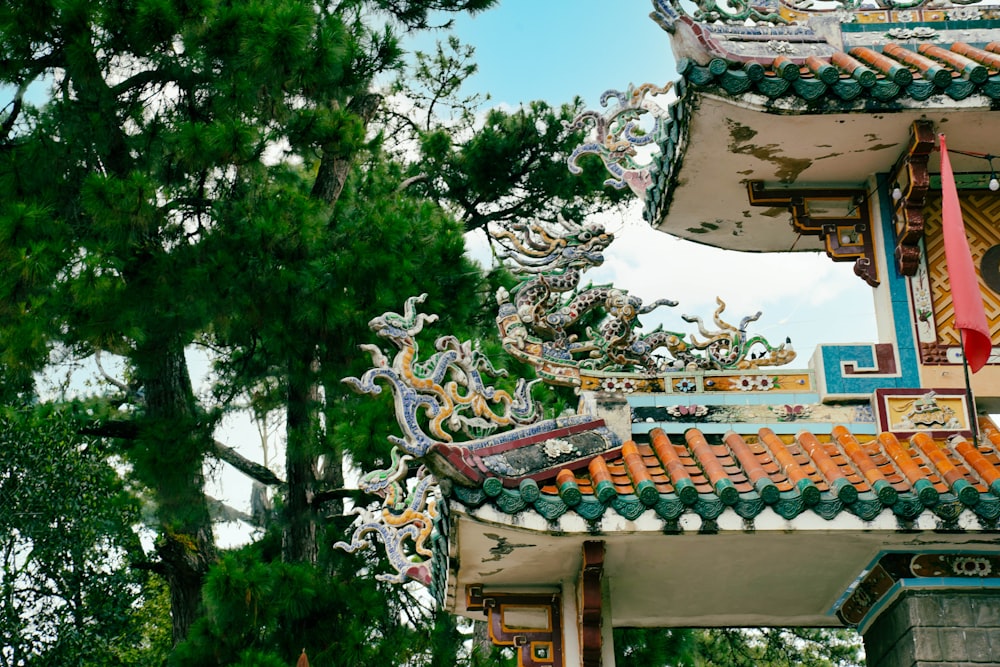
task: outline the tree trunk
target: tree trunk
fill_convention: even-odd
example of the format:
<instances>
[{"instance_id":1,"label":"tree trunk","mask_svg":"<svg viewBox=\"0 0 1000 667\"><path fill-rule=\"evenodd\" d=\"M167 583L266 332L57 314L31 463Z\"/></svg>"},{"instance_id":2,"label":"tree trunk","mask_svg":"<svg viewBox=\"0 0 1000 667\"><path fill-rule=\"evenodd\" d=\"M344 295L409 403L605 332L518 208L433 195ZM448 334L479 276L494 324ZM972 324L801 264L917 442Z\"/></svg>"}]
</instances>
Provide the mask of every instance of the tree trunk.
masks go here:
<instances>
[{"instance_id":1,"label":"tree trunk","mask_svg":"<svg viewBox=\"0 0 1000 667\"><path fill-rule=\"evenodd\" d=\"M473 664L483 666L490 664L493 656L494 646L489 635L489 630L488 621L484 620L474 620L472 639Z\"/></svg>"},{"instance_id":2,"label":"tree trunk","mask_svg":"<svg viewBox=\"0 0 1000 667\"><path fill-rule=\"evenodd\" d=\"M354 157L353 153L345 152L335 144L323 146L323 154L311 194L314 199L319 199L329 205L334 204L339 197L345 184ZM358 115L366 128L377 110L382 99L380 95L370 93L357 95L351 99L347 107L347 111Z\"/></svg>"},{"instance_id":3,"label":"tree trunk","mask_svg":"<svg viewBox=\"0 0 1000 667\"><path fill-rule=\"evenodd\" d=\"M341 391L340 386L332 390L325 386L325 402L324 406L325 428L325 438L323 450L323 466L320 473L324 489L342 489L345 483L343 468L343 448L331 435L334 431L334 425L337 417L331 405L331 396L335 396L335 391ZM344 502L342 498L334 498L325 502L322 507L316 509L326 518L344 515Z\"/></svg>"},{"instance_id":4,"label":"tree trunk","mask_svg":"<svg viewBox=\"0 0 1000 667\"><path fill-rule=\"evenodd\" d=\"M288 365L288 373L286 435L286 477L288 490L285 507L285 526L283 536L283 559L287 562L299 562L315 564L318 558L316 515L312 502L317 475L315 443L318 430L316 411L318 404L318 392L314 377L315 363L310 361L291 360Z\"/></svg>"},{"instance_id":5,"label":"tree trunk","mask_svg":"<svg viewBox=\"0 0 1000 667\"><path fill-rule=\"evenodd\" d=\"M203 459L211 438L207 424L199 421L182 344L175 342L147 346L136 352L133 361L145 395L144 412L139 421L138 439L132 451L135 470L140 479L152 489L157 505L157 514L161 529L157 547L170 593L174 644L184 639L198 614L204 577L216 556L209 509L204 493Z\"/></svg>"}]
</instances>

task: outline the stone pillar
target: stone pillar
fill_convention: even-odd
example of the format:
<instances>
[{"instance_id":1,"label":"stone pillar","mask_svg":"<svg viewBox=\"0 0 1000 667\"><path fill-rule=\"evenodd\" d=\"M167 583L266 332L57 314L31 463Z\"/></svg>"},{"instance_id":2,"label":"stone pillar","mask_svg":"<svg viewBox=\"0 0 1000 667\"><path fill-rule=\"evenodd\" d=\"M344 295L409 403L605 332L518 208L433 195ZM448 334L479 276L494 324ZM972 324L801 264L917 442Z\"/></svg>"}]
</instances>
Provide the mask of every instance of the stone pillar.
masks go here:
<instances>
[{"instance_id":1,"label":"stone pillar","mask_svg":"<svg viewBox=\"0 0 1000 667\"><path fill-rule=\"evenodd\" d=\"M869 625L864 635L868 667L945 667L1000 666L1000 589L990 587L960 590L905 590Z\"/></svg>"}]
</instances>

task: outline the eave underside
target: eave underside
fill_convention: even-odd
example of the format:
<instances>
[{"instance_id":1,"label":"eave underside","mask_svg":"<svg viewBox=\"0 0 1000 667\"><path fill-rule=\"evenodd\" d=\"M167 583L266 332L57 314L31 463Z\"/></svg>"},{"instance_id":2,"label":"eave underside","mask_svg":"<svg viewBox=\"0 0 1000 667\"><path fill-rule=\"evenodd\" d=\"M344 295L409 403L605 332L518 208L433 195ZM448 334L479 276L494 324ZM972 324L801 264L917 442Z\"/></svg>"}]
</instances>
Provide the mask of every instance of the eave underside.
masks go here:
<instances>
[{"instance_id":1,"label":"eave underside","mask_svg":"<svg viewBox=\"0 0 1000 667\"><path fill-rule=\"evenodd\" d=\"M685 109L677 115L686 137L681 151L654 174L654 185L647 199L649 221L653 227L671 235L722 248L756 252L823 250L819 237L799 237L790 226L790 215L786 207L750 206L746 184L759 180L772 189L784 188L869 187L872 175L889 172L908 146L910 129L915 120L930 120L936 132L946 133L950 148L1000 155L1000 135L995 132L997 116L986 99L970 99L941 106L929 102L901 105L894 111L818 113L781 107L779 103L750 93L736 98L689 88L680 103ZM956 154L951 157L956 173L988 171L985 161ZM936 154L931 157L930 170L937 173L939 161Z\"/></svg>"},{"instance_id":2,"label":"eave underside","mask_svg":"<svg viewBox=\"0 0 1000 667\"><path fill-rule=\"evenodd\" d=\"M1000 553L998 533L977 530L970 514L968 530L941 530L934 516L926 515L904 527L890 517L866 523L849 516L826 522L814 518L786 521L775 515L762 516L749 523L729 511L713 522L702 522L696 516L669 527L648 514L635 521L606 521L597 526L562 520L557 527L533 516L510 517L482 507L470 515L455 513L452 531L452 564L447 603L450 611L464 615L465 586L478 585L497 590L527 590L575 582L580 570L582 543L587 540L603 540L605 545L604 575L609 585L612 624L617 627L841 626L835 608L866 568L889 552Z\"/></svg>"}]
</instances>

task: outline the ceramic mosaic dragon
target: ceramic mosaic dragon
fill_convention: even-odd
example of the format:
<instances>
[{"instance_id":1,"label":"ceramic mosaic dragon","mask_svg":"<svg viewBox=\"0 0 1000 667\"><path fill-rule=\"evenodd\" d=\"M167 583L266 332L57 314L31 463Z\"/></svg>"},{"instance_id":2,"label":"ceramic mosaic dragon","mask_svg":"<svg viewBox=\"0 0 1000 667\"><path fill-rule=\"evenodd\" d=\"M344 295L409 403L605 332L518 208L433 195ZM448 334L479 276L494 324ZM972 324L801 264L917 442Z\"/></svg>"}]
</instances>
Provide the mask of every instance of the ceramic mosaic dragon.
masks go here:
<instances>
[{"instance_id":1,"label":"ceramic mosaic dragon","mask_svg":"<svg viewBox=\"0 0 1000 667\"><path fill-rule=\"evenodd\" d=\"M416 306L425 300L425 295L406 300L404 314L386 313L370 321L370 327L397 349L391 358L377 345L363 345L374 365L360 378L350 377L343 380L359 393L379 394L386 385L394 395L396 420L404 436L389 436L394 446L392 467L366 474L360 488L383 498L380 511L358 510L360 520L350 542L338 542L337 547L351 552L371 544L368 536L379 535L397 575L380 575L385 581L430 581L429 552L425 545L436 518L435 487L446 491L456 484L474 487L492 484L516 488L525 480L545 479L554 468L586 466L596 455L617 453L622 441L601 420L585 413L539 421L540 412L529 395L533 384L520 377L512 393L492 386L486 382L503 376L469 340L461 344L453 335L437 338L434 354L421 361L416 336L438 317L417 312ZM422 461L411 492L405 492L411 458Z\"/></svg>"},{"instance_id":2,"label":"ceramic mosaic dragon","mask_svg":"<svg viewBox=\"0 0 1000 667\"><path fill-rule=\"evenodd\" d=\"M382 388L375 382L382 379L393 391L397 420L404 433L403 439L392 435L391 442L413 457L424 457L434 444L452 442L455 432L464 433L466 437L492 432L498 427L533 422L538 416L529 395L531 383L519 378L513 393L487 386L482 375L494 378L507 374L493 368L491 361L469 342L461 343L453 336L440 337L436 343L436 352L425 361L418 361L419 352L416 337L426 324L436 321L438 316L416 313L416 304L424 302L426 295L407 299L403 315L388 312L374 319L368 324L379 336L388 339L398 349L392 361L375 345L360 346L371 355L374 366L359 379L351 377L343 380L360 393L379 394Z\"/></svg>"},{"instance_id":3,"label":"ceramic mosaic dragon","mask_svg":"<svg viewBox=\"0 0 1000 667\"><path fill-rule=\"evenodd\" d=\"M434 521L438 516L435 480L423 465L417 470L412 489L407 491L407 479L410 475L409 461L413 459L393 447L391 468L369 472L362 477L358 485L362 491L382 497L382 506L376 513L364 507L353 510L360 518L349 543L340 541L333 546L351 553L372 545L368 535L378 535L385 547L386 555L397 574L378 574L376 579L393 583L404 583L410 579L429 586L431 580L430 561L432 554L426 543L434 528ZM408 542L413 545L409 549L404 545Z\"/></svg>"},{"instance_id":4,"label":"ceramic mosaic dragon","mask_svg":"<svg viewBox=\"0 0 1000 667\"><path fill-rule=\"evenodd\" d=\"M610 90L604 92L600 99L601 106L606 108L612 99L618 102L605 113L591 110L585 111L576 116L572 123L564 123L568 130L584 129L589 123L597 137L577 147L567 160L570 171L576 175L583 171L576 162L584 154L596 154L601 158L606 168L614 176L604 183L620 190L627 186L638 196L642 197L652 182L649 164L642 164L637 160L638 152L636 148L655 144L663 132L664 113L649 97L667 93L672 86L671 82L661 88L649 83L636 86L630 85L626 91ZM651 131L642 131L639 125L639 118L648 112L653 115L653 126Z\"/></svg>"},{"instance_id":5,"label":"ceramic mosaic dragon","mask_svg":"<svg viewBox=\"0 0 1000 667\"><path fill-rule=\"evenodd\" d=\"M583 272L604 263L603 252L614 238L598 224L582 225L559 219L558 225L520 224L492 232L494 239L505 248L500 257L512 261L511 270L524 281L509 293L501 289L496 296L499 304L498 325L507 352L535 366L562 366L598 370L656 372L672 370L712 370L745 369L787 364L796 354L785 344L775 347L759 336L747 337L746 326L760 317L761 313L745 318L737 328L719 318L726 305L720 300L714 319L718 331L707 331L700 318L683 315L685 321L697 323L703 340L661 328L645 334L639 332L639 317L661 306L676 306L678 302L662 298L647 305L625 290L606 285L579 287ZM554 373L542 373L546 379L557 381ZM593 326L580 325L582 321L597 321Z\"/></svg>"},{"instance_id":6,"label":"ceramic mosaic dragon","mask_svg":"<svg viewBox=\"0 0 1000 667\"><path fill-rule=\"evenodd\" d=\"M708 331L700 318L682 314L682 320L698 324L699 333L706 338L700 341L692 337L691 347L698 350L704 350L707 367L720 370L734 368L742 370L767 366L777 366L784 365L792 361L796 355L788 339L777 347L772 346L761 336L747 337L747 326L761 317L762 313L758 311L755 315L744 317L738 328L722 320L720 316L726 306L724 301L717 297L718 307L713 315L713 321L719 329L715 331Z\"/></svg>"},{"instance_id":7,"label":"ceramic mosaic dragon","mask_svg":"<svg viewBox=\"0 0 1000 667\"><path fill-rule=\"evenodd\" d=\"M516 486L522 479L542 474L553 464L566 464L589 455L591 449L605 451L619 444L618 439L597 420L588 415L575 415L539 421L540 411L530 397L531 382L519 377L513 393L488 385L483 376L493 379L503 376L471 342L459 343L452 335L438 338L435 346L437 351L425 361L418 361L419 352L415 338L425 323L436 321L436 316L416 314L416 305L425 299L421 296L406 300L404 315L387 313L372 320L369 325L381 336L388 339L398 349L391 362L378 346L364 345L375 365L360 378L347 377L344 381L359 393L379 394L386 384L394 395L396 419L404 437L391 436L389 440L406 454L419 459L441 480L473 487L488 476L503 478L505 484ZM574 443L574 435L586 442L576 442L560 456L538 459L521 457L513 464L503 453L531 444L544 451L548 434Z\"/></svg>"}]
</instances>

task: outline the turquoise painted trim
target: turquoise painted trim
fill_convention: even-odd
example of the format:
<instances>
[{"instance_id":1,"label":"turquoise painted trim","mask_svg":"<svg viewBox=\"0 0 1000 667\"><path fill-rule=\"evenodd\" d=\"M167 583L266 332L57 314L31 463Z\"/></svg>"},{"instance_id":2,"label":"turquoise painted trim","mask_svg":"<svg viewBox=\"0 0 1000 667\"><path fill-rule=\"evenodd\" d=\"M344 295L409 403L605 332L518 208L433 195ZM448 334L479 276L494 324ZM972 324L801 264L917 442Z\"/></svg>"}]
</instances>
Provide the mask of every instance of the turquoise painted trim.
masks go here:
<instances>
[{"instance_id":1,"label":"turquoise painted trim","mask_svg":"<svg viewBox=\"0 0 1000 667\"><path fill-rule=\"evenodd\" d=\"M700 392L665 394L657 393L639 393L627 394L626 399L630 407L664 407L698 405L730 405L734 406L751 405L820 404L820 397L818 393L788 393L777 389L766 393L734 392Z\"/></svg>"},{"instance_id":2,"label":"turquoise painted trim","mask_svg":"<svg viewBox=\"0 0 1000 667\"><path fill-rule=\"evenodd\" d=\"M950 30L971 30L976 29L980 30L1000 28L1000 20L962 20L952 21L936 21L924 22L919 24L939 31ZM844 23L840 25L842 33L882 32L886 32L892 28L912 28L915 23L893 22L887 23Z\"/></svg>"},{"instance_id":3,"label":"turquoise painted trim","mask_svg":"<svg viewBox=\"0 0 1000 667\"><path fill-rule=\"evenodd\" d=\"M942 577L940 578L926 578L904 579L899 580L890 588L858 623L857 629L860 634L865 634L873 622L880 616L882 611L887 607L905 590L962 590L979 589L1000 591L1000 578L964 578Z\"/></svg>"},{"instance_id":4,"label":"turquoise painted trim","mask_svg":"<svg viewBox=\"0 0 1000 667\"><path fill-rule=\"evenodd\" d=\"M889 192L888 176L880 173L877 178L878 184L880 209L879 213L882 233L884 257L881 259L884 263L886 279L889 283L896 336L896 344L901 384L896 386L908 386L919 387L919 365L918 346L911 313L910 299L907 279L896 270L893 253L889 248L895 243L892 221L891 196Z\"/></svg>"},{"instance_id":5,"label":"turquoise painted trim","mask_svg":"<svg viewBox=\"0 0 1000 667\"><path fill-rule=\"evenodd\" d=\"M881 253L878 257L881 282L889 287L892 312L892 326L895 333L896 359L898 367L896 374L882 374L845 376L842 372L842 362L853 362L859 366L873 368L877 363L874 344L862 345L820 345L817 350L820 355L825 397L861 397L872 394L876 388L907 388L920 386L916 340L910 312L909 296L906 278L899 274L895 267L895 262L890 251L894 243L894 236L887 175L878 174L879 207L879 222L882 236Z\"/></svg>"},{"instance_id":6,"label":"turquoise painted trim","mask_svg":"<svg viewBox=\"0 0 1000 667\"><path fill-rule=\"evenodd\" d=\"M632 394L628 394L626 399L630 407L656 407L660 404L659 402L660 394L644 393L634 393Z\"/></svg>"},{"instance_id":7,"label":"turquoise painted trim","mask_svg":"<svg viewBox=\"0 0 1000 667\"><path fill-rule=\"evenodd\" d=\"M842 422L809 422L804 420L787 422L764 422L749 424L685 422L636 422L632 424L632 434L647 434L655 428L659 428L669 435L680 434L691 428L696 428L706 435L722 435L732 429L743 433L749 425L753 431L763 428L769 428L777 434L796 434L804 429L814 433L829 433L836 425L842 425ZM849 427L852 433L860 435L872 435L876 434L875 424L852 422Z\"/></svg>"},{"instance_id":8,"label":"turquoise painted trim","mask_svg":"<svg viewBox=\"0 0 1000 667\"><path fill-rule=\"evenodd\" d=\"M897 549L881 549L865 566L826 613L827 616L834 616L838 610L863 579L885 555L899 553L913 553L917 550L910 548L899 548ZM983 554L983 548L950 548L942 547L935 549L927 549L919 550L923 554L945 553L950 554ZM966 578L958 578L962 582ZM933 578L920 578L924 580ZM996 580L1000 583L1000 577Z\"/></svg>"}]
</instances>

